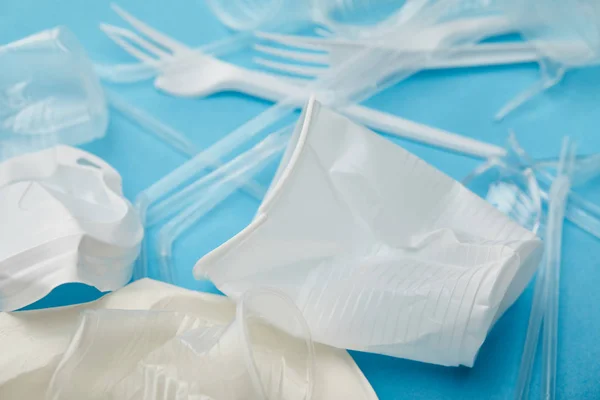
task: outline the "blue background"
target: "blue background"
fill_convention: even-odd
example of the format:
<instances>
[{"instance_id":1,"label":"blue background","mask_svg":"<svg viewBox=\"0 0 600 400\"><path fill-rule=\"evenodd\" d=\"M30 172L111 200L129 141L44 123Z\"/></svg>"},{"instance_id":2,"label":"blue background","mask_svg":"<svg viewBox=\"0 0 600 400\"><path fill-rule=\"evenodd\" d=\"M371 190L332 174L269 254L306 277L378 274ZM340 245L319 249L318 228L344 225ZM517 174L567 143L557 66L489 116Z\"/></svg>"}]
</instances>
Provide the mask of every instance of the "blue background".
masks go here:
<instances>
[{"instance_id":1,"label":"blue background","mask_svg":"<svg viewBox=\"0 0 600 400\"><path fill-rule=\"evenodd\" d=\"M392 113L501 145L505 143L509 129L513 129L526 150L535 157L557 156L562 136L569 135L578 141L581 154L600 152L599 113L597 99L600 70L590 69L571 72L562 84L539 97L502 123L494 123L491 118L502 105L538 78L537 65L425 72L370 99L367 104ZM355 359L381 399L503 399L512 397L525 335L532 294L531 286L491 331L473 368L449 368L368 354L352 353ZM600 289L599 241L568 223L565 227L561 289L558 366L558 397L572 399L600 399ZM0 43L6 43L55 25L66 25L77 35L95 61L112 62L134 61L104 36L97 26L100 21L127 27L110 8L108 1L56 0L52 1L4 0L0 3ZM114 87L122 96L186 134L202 149L270 106L267 102L234 93L224 93L200 99L179 99L157 92L148 81L128 86ZM138 193L185 161L183 157L117 114L112 114L107 136L83 147L108 161L122 174L125 194L132 201ZM238 193L225 202L175 244L176 283L192 289L216 291L210 283L193 281L190 270L197 259L241 229L252 217L259 202ZM230 34L210 13L203 1L123 0L120 5L148 23L191 46L202 45ZM480 161L403 140L396 141L403 146L456 179L464 178ZM62 286L29 308L49 307L91 300L102 294L89 287L71 284ZM600 182L596 181L583 190L589 200L598 203ZM535 372L532 394L539 394L539 372ZM250 54L242 54L235 61L249 65ZM268 171L262 178L268 183Z\"/></svg>"}]
</instances>

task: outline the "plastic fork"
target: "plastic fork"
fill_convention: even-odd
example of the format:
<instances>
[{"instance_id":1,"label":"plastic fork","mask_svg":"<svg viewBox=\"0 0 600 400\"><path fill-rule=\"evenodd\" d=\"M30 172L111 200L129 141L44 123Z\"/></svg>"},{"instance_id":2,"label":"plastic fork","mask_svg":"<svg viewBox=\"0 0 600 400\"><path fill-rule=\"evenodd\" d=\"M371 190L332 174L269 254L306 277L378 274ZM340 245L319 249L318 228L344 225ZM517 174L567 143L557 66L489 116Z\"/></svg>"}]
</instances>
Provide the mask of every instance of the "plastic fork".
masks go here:
<instances>
[{"instance_id":1,"label":"plastic fork","mask_svg":"<svg viewBox=\"0 0 600 400\"><path fill-rule=\"evenodd\" d=\"M256 57L252 60L257 64L277 71L300 75L306 77L314 77L324 72L325 69L346 59L353 54L366 47L379 47L397 51L410 56L423 55L432 50L412 49L405 49L394 47L389 43L376 43L353 40L333 38L321 38L260 32L256 34L258 38L289 47L285 48L262 44L254 44L254 49L258 52L287 60L321 65L301 65L293 63L275 61L261 57ZM430 69L435 69L500 65L535 62L539 60L539 53L534 45L524 42L511 42L507 43L487 43L450 49L442 49L436 52L433 57L427 57L425 68Z\"/></svg>"},{"instance_id":2,"label":"plastic fork","mask_svg":"<svg viewBox=\"0 0 600 400\"><path fill-rule=\"evenodd\" d=\"M561 82L565 74L572 69L600 65L600 43L598 39L600 34L600 4L596 1L575 1L571 2L528 0L521 1L507 1L502 3L506 15L514 20L519 29L527 39L536 45L543 56L540 60L540 80L508 102L496 115L496 119L502 119L515 110L538 95ZM535 12L530 11L535 8Z\"/></svg>"},{"instance_id":3,"label":"plastic fork","mask_svg":"<svg viewBox=\"0 0 600 400\"><path fill-rule=\"evenodd\" d=\"M164 73L155 80L155 87L173 95L186 97L197 96L205 96L222 91L232 90L273 101L296 97L296 105L301 105L308 96L307 90L298 85L298 80L289 79L262 72L245 69L190 49L184 50L181 43L175 41L135 18L135 27L150 40L143 38L132 31L103 24L102 29L121 47L131 55L153 66L158 66ZM480 158L505 155L505 151L502 147L489 144L382 112L358 105L341 106L340 111L375 130L379 130L392 135ZM133 25L132 16L121 10L121 16Z\"/></svg>"}]
</instances>

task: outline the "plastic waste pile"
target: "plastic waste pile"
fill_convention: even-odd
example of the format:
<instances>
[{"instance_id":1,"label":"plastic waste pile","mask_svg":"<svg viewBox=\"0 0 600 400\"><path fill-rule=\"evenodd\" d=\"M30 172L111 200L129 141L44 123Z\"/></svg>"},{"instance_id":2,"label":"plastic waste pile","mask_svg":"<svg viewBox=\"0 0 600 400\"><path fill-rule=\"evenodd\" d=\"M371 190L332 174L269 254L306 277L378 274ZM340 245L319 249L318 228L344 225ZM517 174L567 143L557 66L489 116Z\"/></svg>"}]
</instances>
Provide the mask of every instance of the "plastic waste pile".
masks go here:
<instances>
[{"instance_id":1,"label":"plastic waste pile","mask_svg":"<svg viewBox=\"0 0 600 400\"><path fill-rule=\"evenodd\" d=\"M598 65L600 46L599 9L595 2L426 0L388 1L207 0L208 8L233 32L228 37L196 49L160 31L116 5L111 6L130 28L100 23L102 32L137 62L125 64L94 63L67 27L55 27L0 47L0 312L0 399L43 398L50 400L125 398L145 400L196 399L231 400L377 399L375 393L346 350L357 350L447 366L473 366L480 349L494 325L525 290L537 272L531 313L515 397L527 399L540 331L542 339L542 389L544 398L555 399L562 232L564 219L600 239L600 206L575 190L600 174L600 156L576 157L575 146L566 138L559 156L547 161L530 157L512 134L506 148L368 107L362 102L422 71L539 63L543 79L504 107L496 117L501 118L560 81L567 70ZM177 98L206 97L219 92L238 92L271 102L272 106L202 150L189 137L119 96L123 84L151 80L158 91ZM187 160L134 196L125 196L120 173L98 156L74 147L112 135L108 123L111 110L130 119ZM259 207L251 220L230 238L181 271L175 243L237 193L246 193ZM482 160L482 164L460 183L372 130ZM56 309L13 312L39 301L62 284L78 282L112 293L95 302ZM226 297L188 291L183 278L192 274L198 280L210 280ZM255 52L255 70L218 58L245 49ZM522 33L523 41L487 41L510 33Z\"/></svg>"}]
</instances>

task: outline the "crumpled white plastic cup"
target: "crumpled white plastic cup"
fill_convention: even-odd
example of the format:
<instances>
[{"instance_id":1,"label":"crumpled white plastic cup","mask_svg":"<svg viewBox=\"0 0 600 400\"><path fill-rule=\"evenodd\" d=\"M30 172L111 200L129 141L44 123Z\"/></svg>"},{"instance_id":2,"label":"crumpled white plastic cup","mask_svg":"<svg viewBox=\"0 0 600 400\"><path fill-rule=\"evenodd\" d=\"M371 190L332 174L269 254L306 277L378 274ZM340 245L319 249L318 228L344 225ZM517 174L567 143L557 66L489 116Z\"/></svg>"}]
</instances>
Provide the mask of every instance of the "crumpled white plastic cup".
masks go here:
<instances>
[{"instance_id":1,"label":"crumpled white plastic cup","mask_svg":"<svg viewBox=\"0 0 600 400\"><path fill-rule=\"evenodd\" d=\"M462 365L471 366L492 325L517 298L528 284L541 257L541 240L460 184L401 148L361 126L311 100L306 108L267 195L250 225L227 242L198 261L194 271L196 278L210 278L221 291L234 298L255 287L271 287L282 291L295 301L308 323L315 341L337 347L384 354L448 366Z\"/></svg>"},{"instance_id":2,"label":"crumpled white plastic cup","mask_svg":"<svg viewBox=\"0 0 600 400\"><path fill-rule=\"evenodd\" d=\"M79 282L94 286L103 291L115 290L123 286L131 279L133 264L139 252L139 248L143 235L143 229L137 212L123 196L120 176L116 170L99 158L82 150L65 146L57 146L52 148L11 158L0 165L0 219L3 227L0 231L0 311L10 311L24 307L42 298L59 285L70 282Z\"/></svg>"}]
</instances>

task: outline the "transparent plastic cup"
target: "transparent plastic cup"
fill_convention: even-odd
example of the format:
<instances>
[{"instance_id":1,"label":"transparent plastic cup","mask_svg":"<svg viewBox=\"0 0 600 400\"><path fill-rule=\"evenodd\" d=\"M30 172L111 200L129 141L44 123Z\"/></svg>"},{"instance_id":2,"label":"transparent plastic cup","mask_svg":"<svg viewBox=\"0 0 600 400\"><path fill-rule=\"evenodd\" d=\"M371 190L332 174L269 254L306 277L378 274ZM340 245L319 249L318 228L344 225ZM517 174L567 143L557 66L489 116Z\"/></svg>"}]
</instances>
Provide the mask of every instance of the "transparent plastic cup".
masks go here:
<instances>
[{"instance_id":1,"label":"transparent plastic cup","mask_svg":"<svg viewBox=\"0 0 600 400\"><path fill-rule=\"evenodd\" d=\"M197 398L228 400L262 399L275 400L310 400L312 396L315 364L314 348L306 322L291 300L278 292L267 289L247 291L238 302L235 319L228 325L218 325L183 312L104 310L89 311L84 313L79 327L52 378L47 398L52 400L121 398L145 400L161 400ZM276 326L266 321L277 321Z\"/></svg>"},{"instance_id":2,"label":"transparent plastic cup","mask_svg":"<svg viewBox=\"0 0 600 400\"><path fill-rule=\"evenodd\" d=\"M274 23L283 23L291 21L307 21L311 19L311 13L310 0L261 0L257 1L247 0L207 0L207 4L220 21L233 30L242 31L253 30Z\"/></svg>"},{"instance_id":3,"label":"transparent plastic cup","mask_svg":"<svg viewBox=\"0 0 600 400\"><path fill-rule=\"evenodd\" d=\"M83 48L72 33L64 27L57 27L33 35L0 47L0 160L20 154L51 147L57 144L78 145L104 136L108 123L108 112L105 98L98 79Z\"/></svg>"},{"instance_id":4,"label":"transparent plastic cup","mask_svg":"<svg viewBox=\"0 0 600 400\"><path fill-rule=\"evenodd\" d=\"M296 26L312 22L323 25L347 35L357 34L366 27L373 27L384 24L391 25L391 20L395 23L401 22L402 12L408 2L404 15L412 15L428 1L422 0L413 1L383 0L372 1L368 0L263 0L208 0L207 4L220 21L231 29L239 31L247 31L277 27L283 27L291 23Z\"/></svg>"}]
</instances>

